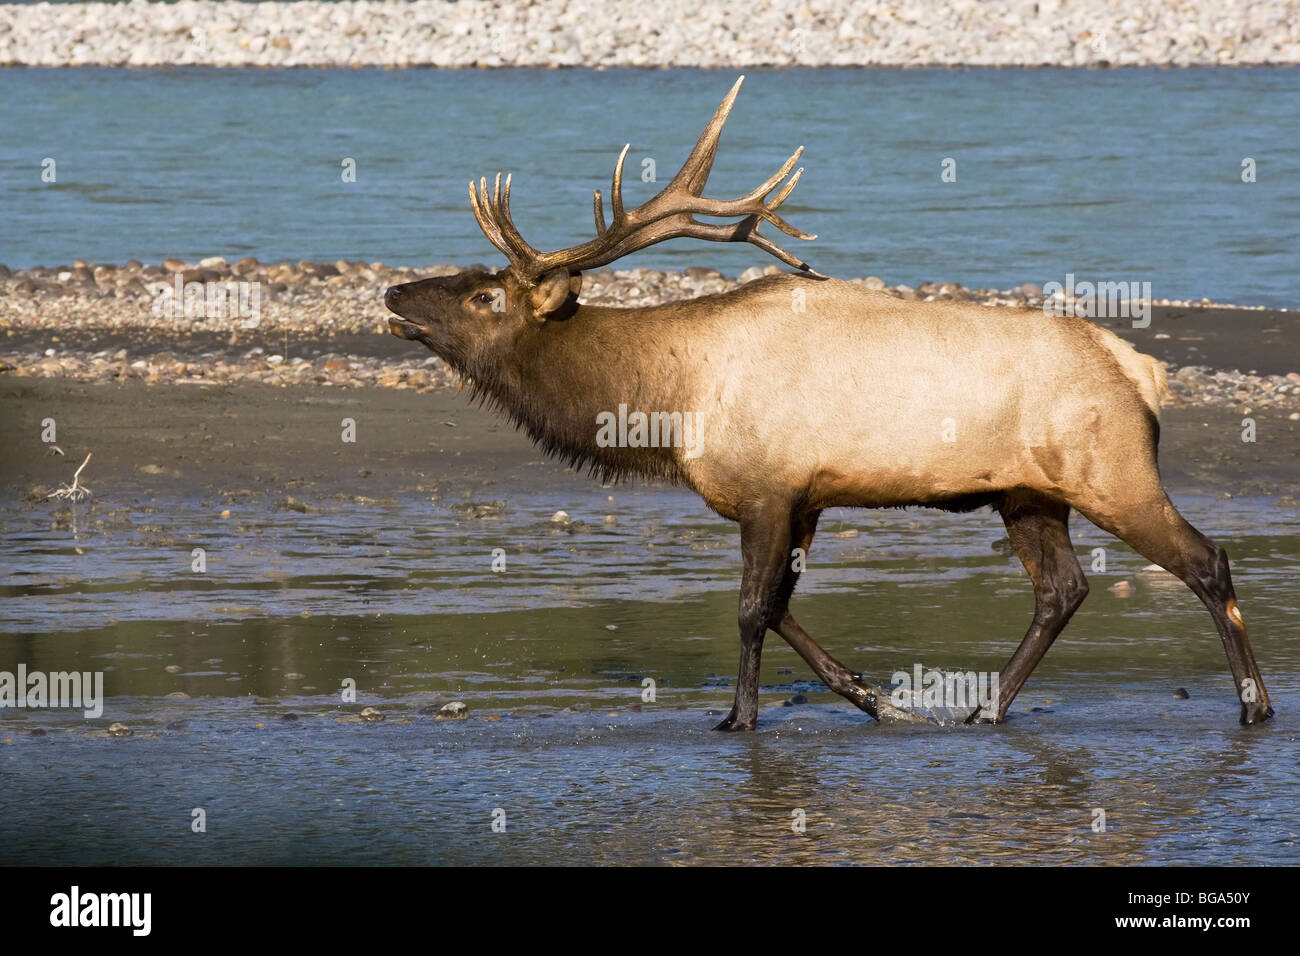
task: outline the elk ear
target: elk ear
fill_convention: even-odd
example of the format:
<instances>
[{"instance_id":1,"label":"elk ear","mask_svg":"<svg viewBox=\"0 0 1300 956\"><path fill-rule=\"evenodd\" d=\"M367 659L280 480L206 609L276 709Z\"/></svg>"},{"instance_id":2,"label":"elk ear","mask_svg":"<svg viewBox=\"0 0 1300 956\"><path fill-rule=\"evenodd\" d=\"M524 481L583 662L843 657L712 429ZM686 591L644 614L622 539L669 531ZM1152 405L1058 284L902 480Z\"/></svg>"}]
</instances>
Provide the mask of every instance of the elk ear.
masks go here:
<instances>
[{"instance_id":1,"label":"elk ear","mask_svg":"<svg viewBox=\"0 0 1300 956\"><path fill-rule=\"evenodd\" d=\"M559 310L571 296L575 297L581 291L582 277L580 273L571 276L566 268L557 268L543 275L529 292L533 318L541 322Z\"/></svg>"}]
</instances>

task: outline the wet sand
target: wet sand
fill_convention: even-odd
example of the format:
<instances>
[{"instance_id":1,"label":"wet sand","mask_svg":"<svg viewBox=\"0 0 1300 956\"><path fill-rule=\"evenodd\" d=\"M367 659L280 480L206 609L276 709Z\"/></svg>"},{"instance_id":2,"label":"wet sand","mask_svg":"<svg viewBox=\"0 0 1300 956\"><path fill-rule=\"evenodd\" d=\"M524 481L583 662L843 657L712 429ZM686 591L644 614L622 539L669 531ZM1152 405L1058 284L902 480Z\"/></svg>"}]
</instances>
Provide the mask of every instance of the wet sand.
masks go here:
<instances>
[{"instance_id":1,"label":"wet sand","mask_svg":"<svg viewBox=\"0 0 1300 956\"><path fill-rule=\"evenodd\" d=\"M81 479L101 499L132 500L147 496L208 495L242 491L265 497L327 498L337 495L376 497L431 491L450 482L469 490L484 483L544 490L592 480L548 460L499 415L470 404L467 393L442 388L424 392L379 388L350 389L242 384L234 386L148 385L139 380L97 385L54 379L4 377L0 379L0 440L7 451L0 469L0 490L13 504L66 484L87 453L94 454ZM1258 441L1242 442L1242 408L1201 406L1163 410L1160 465L1170 492L1228 496L1261 495L1300 498L1300 422L1289 420L1285 410L1252 409ZM41 441L43 419L56 421L59 456ZM343 419L355 420L356 443L343 442Z\"/></svg>"}]
</instances>

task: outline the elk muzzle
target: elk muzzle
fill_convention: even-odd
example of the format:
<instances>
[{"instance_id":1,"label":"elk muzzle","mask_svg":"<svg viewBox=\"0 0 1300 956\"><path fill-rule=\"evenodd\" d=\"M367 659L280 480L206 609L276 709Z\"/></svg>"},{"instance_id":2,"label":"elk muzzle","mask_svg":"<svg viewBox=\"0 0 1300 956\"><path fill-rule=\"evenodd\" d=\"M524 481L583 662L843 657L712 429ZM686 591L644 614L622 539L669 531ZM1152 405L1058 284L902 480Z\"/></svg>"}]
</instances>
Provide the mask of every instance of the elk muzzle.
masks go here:
<instances>
[{"instance_id":1,"label":"elk muzzle","mask_svg":"<svg viewBox=\"0 0 1300 956\"><path fill-rule=\"evenodd\" d=\"M386 291L384 297L385 306L395 315L388 317L388 325L390 334L406 340L414 340L418 339L422 330L420 325L403 315L403 308L410 300L408 284L390 286Z\"/></svg>"}]
</instances>

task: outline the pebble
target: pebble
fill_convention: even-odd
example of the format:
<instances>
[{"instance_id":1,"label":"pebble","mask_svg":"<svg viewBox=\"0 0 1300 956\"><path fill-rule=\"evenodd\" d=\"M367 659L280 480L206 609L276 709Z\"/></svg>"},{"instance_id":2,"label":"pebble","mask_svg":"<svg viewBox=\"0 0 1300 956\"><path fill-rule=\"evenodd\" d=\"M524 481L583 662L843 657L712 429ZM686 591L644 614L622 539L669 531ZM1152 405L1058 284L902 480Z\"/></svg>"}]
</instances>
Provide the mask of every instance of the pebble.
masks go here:
<instances>
[{"instance_id":1,"label":"pebble","mask_svg":"<svg viewBox=\"0 0 1300 956\"><path fill-rule=\"evenodd\" d=\"M108 735L114 737L127 737L132 736L133 732L131 728L126 724L121 722L114 722L108 729Z\"/></svg>"},{"instance_id":2,"label":"pebble","mask_svg":"<svg viewBox=\"0 0 1300 956\"><path fill-rule=\"evenodd\" d=\"M374 707L366 707L360 712L360 717L363 721L372 722L381 721L385 719L384 715L381 711Z\"/></svg>"}]
</instances>

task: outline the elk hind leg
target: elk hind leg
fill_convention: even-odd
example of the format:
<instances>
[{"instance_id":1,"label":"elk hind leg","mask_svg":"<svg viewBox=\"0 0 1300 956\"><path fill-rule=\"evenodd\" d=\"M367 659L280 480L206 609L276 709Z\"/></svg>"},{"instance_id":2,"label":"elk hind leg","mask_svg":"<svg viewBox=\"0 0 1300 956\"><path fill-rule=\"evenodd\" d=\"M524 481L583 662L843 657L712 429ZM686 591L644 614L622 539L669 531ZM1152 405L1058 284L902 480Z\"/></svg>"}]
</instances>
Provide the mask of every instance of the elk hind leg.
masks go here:
<instances>
[{"instance_id":1,"label":"elk hind leg","mask_svg":"<svg viewBox=\"0 0 1300 956\"><path fill-rule=\"evenodd\" d=\"M1012 546L1032 581L1035 598L1035 613L1028 630L1012 657L1000 673L994 700L972 713L967 722L1001 722L1024 683L1088 594L1088 583L1075 554L1068 532L1069 506L1044 496L1007 495L995 506L1001 514Z\"/></svg>"},{"instance_id":2,"label":"elk hind leg","mask_svg":"<svg viewBox=\"0 0 1300 956\"><path fill-rule=\"evenodd\" d=\"M1097 525L1129 544L1137 552L1181 579L1201 600L1211 613L1226 653L1241 706L1241 722L1246 725L1262 722L1273 716L1273 709L1252 650L1234 591L1226 552L1190 525L1176 509L1161 486L1157 484L1147 494L1095 504L1075 503L1075 507Z\"/></svg>"}]
</instances>

